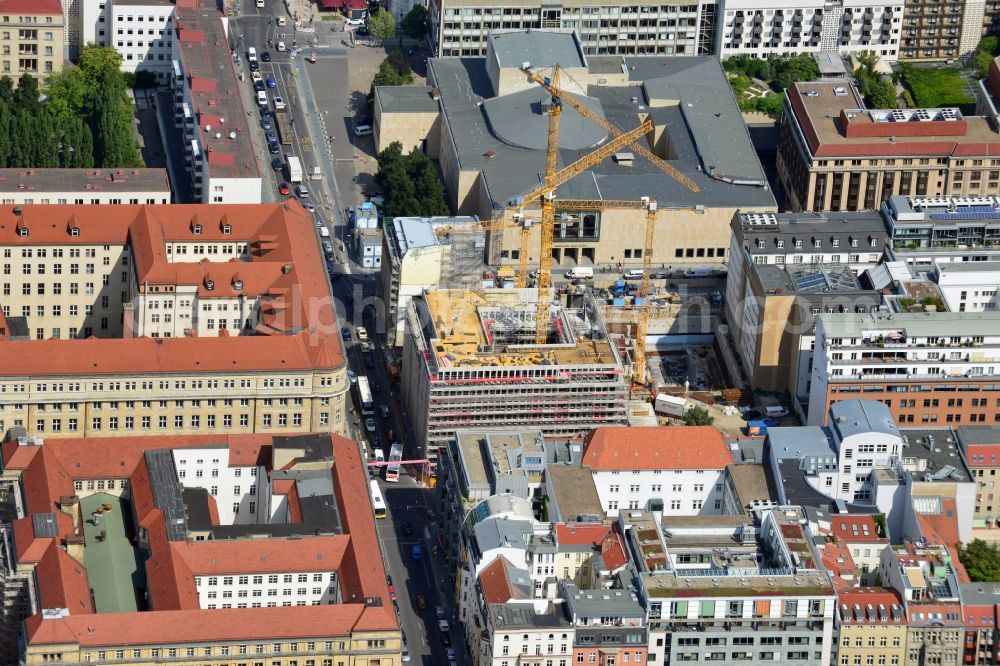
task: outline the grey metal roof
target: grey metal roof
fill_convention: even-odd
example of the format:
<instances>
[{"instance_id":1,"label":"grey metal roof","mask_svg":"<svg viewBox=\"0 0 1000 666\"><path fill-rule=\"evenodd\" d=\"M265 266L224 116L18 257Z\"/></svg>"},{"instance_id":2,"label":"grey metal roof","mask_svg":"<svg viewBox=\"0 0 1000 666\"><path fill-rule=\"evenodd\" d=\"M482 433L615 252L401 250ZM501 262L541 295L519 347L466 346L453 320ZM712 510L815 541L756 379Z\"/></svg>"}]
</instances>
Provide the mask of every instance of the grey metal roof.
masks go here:
<instances>
[{"instance_id":1,"label":"grey metal roof","mask_svg":"<svg viewBox=\"0 0 1000 666\"><path fill-rule=\"evenodd\" d=\"M376 86L374 93L378 100L378 105L384 113L437 113L439 109L438 101L432 98L433 86L408 86Z\"/></svg>"},{"instance_id":2,"label":"grey metal roof","mask_svg":"<svg viewBox=\"0 0 1000 666\"><path fill-rule=\"evenodd\" d=\"M549 116L542 112L542 105L551 103L551 95L540 86L484 100L483 109L493 134L502 141L512 146L543 151L547 148ZM559 123L558 144L560 148L574 150L593 149L609 138L602 128L582 116L571 105L563 105ZM604 115L600 101L586 96L577 96L587 109L600 116Z\"/></svg>"},{"instance_id":3,"label":"grey metal roof","mask_svg":"<svg viewBox=\"0 0 1000 666\"><path fill-rule=\"evenodd\" d=\"M797 461L805 455L811 455L836 454L835 448L827 430L818 426L802 426L800 427L777 427L768 429L767 440L769 449L776 460L782 460L789 459Z\"/></svg>"},{"instance_id":4,"label":"grey metal roof","mask_svg":"<svg viewBox=\"0 0 1000 666\"><path fill-rule=\"evenodd\" d=\"M274 436L272 440L274 449L302 449L305 453L299 460L303 462L332 461L333 457L332 443L328 436L317 434L308 434L304 435Z\"/></svg>"},{"instance_id":5,"label":"grey metal roof","mask_svg":"<svg viewBox=\"0 0 1000 666\"><path fill-rule=\"evenodd\" d=\"M1000 445L1000 426L962 426L956 429L956 434L960 442L963 446L986 445Z\"/></svg>"},{"instance_id":6,"label":"grey metal roof","mask_svg":"<svg viewBox=\"0 0 1000 666\"><path fill-rule=\"evenodd\" d=\"M975 582L961 583L960 581L959 586L963 605L986 606L994 607L1000 603L1000 583L988 582Z\"/></svg>"},{"instance_id":7,"label":"grey metal roof","mask_svg":"<svg viewBox=\"0 0 1000 666\"><path fill-rule=\"evenodd\" d=\"M533 604L512 603L504 604L487 604L487 616L494 629L511 629L520 628L529 629L533 628L540 629L550 628L557 629L568 629L572 626L565 616L565 611L562 604L550 604L547 608L545 613L536 613Z\"/></svg>"},{"instance_id":8,"label":"grey metal roof","mask_svg":"<svg viewBox=\"0 0 1000 666\"><path fill-rule=\"evenodd\" d=\"M571 582L566 582L561 585L568 613L573 618L595 618L600 617L629 618L644 617L645 612L636 595L631 591L624 589L592 589L580 590L576 584Z\"/></svg>"},{"instance_id":9,"label":"grey metal roof","mask_svg":"<svg viewBox=\"0 0 1000 666\"><path fill-rule=\"evenodd\" d=\"M474 529L476 544L481 554L490 550L502 547L510 547L526 549L533 531L532 524L528 521L499 518L492 520L487 520L477 523Z\"/></svg>"},{"instance_id":10,"label":"grey metal roof","mask_svg":"<svg viewBox=\"0 0 1000 666\"><path fill-rule=\"evenodd\" d=\"M606 160L559 188L560 198L639 199L648 195L662 206L771 207L776 205L771 191L758 187L731 184L711 178L705 173L700 154L723 175L762 181L766 180L735 101L718 61L709 57L640 57L625 59L631 82L642 83L642 73L661 79L650 97L657 103L671 104L668 95L677 95L684 106L683 112L678 104L645 109L670 129L671 165L695 181L701 191L695 194L638 156L629 166ZM441 89L441 103L446 121L442 131L450 131L462 171L480 171L495 207L506 205L508 201L539 186L545 166L545 152L513 146L501 140L493 132L480 103L492 96L491 84L483 58L439 58L430 60L428 78ZM601 103L606 119L625 131L638 126L639 103L644 102L639 86L618 87L590 85L587 94ZM562 149L557 163L560 169L584 155L580 151ZM527 122L520 113L512 122ZM518 63L529 58L518 56Z\"/></svg>"},{"instance_id":11,"label":"grey metal roof","mask_svg":"<svg viewBox=\"0 0 1000 666\"><path fill-rule=\"evenodd\" d=\"M905 438L901 458L914 458L926 461L925 470L913 473L916 481L929 480L948 482L971 482L972 475L963 456L955 434L950 427L903 429L899 432Z\"/></svg>"},{"instance_id":12,"label":"grey metal roof","mask_svg":"<svg viewBox=\"0 0 1000 666\"><path fill-rule=\"evenodd\" d=\"M937 270L942 273L953 272L977 272L1000 271L1000 261L992 261L956 262L955 261L940 263L936 266Z\"/></svg>"},{"instance_id":13,"label":"grey metal roof","mask_svg":"<svg viewBox=\"0 0 1000 666\"><path fill-rule=\"evenodd\" d=\"M56 538L59 536L55 516L53 512L45 512L43 513L33 513L31 517L34 536L37 538Z\"/></svg>"},{"instance_id":14,"label":"grey metal roof","mask_svg":"<svg viewBox=\"0 0 1000 666\"><path fill-rule=\"evenodd\" d=\"M172 541L185 540L187 536L187 522L182 493L182 488L178 480L173 458L173 452L169 449L146 450L144 456L147 467L154 504L158 508L164 511L168 540Z\"/></svg>"},{"instance_id":15,"label":"grey metal roof","mask_svg":"<svg viewBox=\"0 0 1000 666\"><path fill-rule=\"evenodd\" d=\"M545 68L558 64L563 67L572 68L584 67L586 63L575 36L571 33L548 32L528 29L508 32L489 32L488 43L492 48L501 67L516 68L527 62L534 68Z\"/></svg>"},{"instance_id":16,"label":"grey metal roof","mask_svg":"<svg viewBox=\"0 0 1000 666\"><path fill-rule=\"evenodd\" d=\"M828 496L814 489L806 479L807 471L800 467L797 460L791 458L782 460L778 464L777 476L774 480L776 487L779 488L786 504L816 509L829 515L838 513L836 503ZM876 506L847 503L848 513L857 514L873 514L879 512Z\"/></svg>"},{"instance_id":17,"label":"grey metal roof","mask_svg":"<svg viewBox=\"0 0 1000 666\"><path fill-rule=\"evenodd\" d=\"M841 252L845 255L851 252L851 239L857 239L866 247L870 247L869 239L874 236L879 239L879 249L883 248L888 241L889 231L886 221L880 213L873 211L841 211L816 213L806 212L770 214L741 214L735 221L733 228L738 241L751 256L759 254L799 254L811 252ZM814 250L814 244L817 240L821 242L821 247ZM796 248L795 241L802 241L802 247ZM778 247L779 241L783 242L783 247Z\"/></svg>"},{"instance_id":18,"label":"grey metal roof","mask_svg":"<svg viewBox=\"0 0 1000 666\"><path fill-rule=\"evenodd\" d=\"M895 436L899 436L900 432L891 413L886 405L879 401L864 399L854 399L836 402L831 406L829 423L838 433L841 440L854 435L876 432Z\"/></svg>"}]
</instances>

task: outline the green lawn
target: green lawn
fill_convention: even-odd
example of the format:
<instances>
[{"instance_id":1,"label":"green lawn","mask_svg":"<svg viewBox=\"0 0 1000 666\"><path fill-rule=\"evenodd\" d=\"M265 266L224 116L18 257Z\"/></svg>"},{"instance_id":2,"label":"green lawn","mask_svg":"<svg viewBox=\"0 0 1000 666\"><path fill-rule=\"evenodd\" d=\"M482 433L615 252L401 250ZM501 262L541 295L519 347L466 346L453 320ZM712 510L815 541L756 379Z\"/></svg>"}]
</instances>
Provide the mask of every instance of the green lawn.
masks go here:
<instances>
[{"instance_id":1,"label":"green lawn","mask_svg":"<svg viewBox=\"0 0 1000 666\"><path fill-rule=\"evenodd\" d=\"M957 68L919 68L908 65L902 65L902 81L909 90L918 106L927 108L957 106L965 113L974 113L975 101L968 92L966 79L961 76L961 70Z\"/></svg>"}]
</instances>

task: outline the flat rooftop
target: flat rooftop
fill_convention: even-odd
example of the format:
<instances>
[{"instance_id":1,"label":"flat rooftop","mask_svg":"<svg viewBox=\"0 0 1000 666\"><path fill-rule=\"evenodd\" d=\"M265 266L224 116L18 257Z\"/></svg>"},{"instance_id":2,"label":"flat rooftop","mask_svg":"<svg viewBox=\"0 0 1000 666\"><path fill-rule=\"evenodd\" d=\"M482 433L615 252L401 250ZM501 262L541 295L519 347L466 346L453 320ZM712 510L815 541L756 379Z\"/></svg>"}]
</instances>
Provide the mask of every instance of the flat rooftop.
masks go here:
<instances>
[{"instance_id":1,"label":"flat rooftop","mask_svg":"<svg viewBox=\"0 0 1000 666\"><path fill-rule=\"evenodd\" d=\"M900 457L905 467L914 472L915 480L920 481L931 480L949 482L971 481L971 475L962 456L960 447L953 431L949 428L921 429L903 429L899 431L904 443ZM907 459L921 460L925 462L923 470L915 471Z\"/></svg>"},{"instance_id":2,"label":"flat rooftop","mask_svg":"<svg viewBox=\"0 0 1000 666\"><path fill-rule=\"evenodd\" d=\"M445 230L456 227L463 230L473 230L479 219L473 216L460 216L454 217L442 216L440 217L397 217L392 219L393 235L396 241L399 253L403 255L410 251L439 246L449 244L450 235Z\"/></svg>"},{"instance_id":3,"label":"flat rooftop","mask_svg":"<svg viewBox=\"0 0 1000 666\"><path fill-rule=\"evenodd\" d=\"M145 589L145 557L140 549L133 546L128 534L133 531L126 528L126 520L131 521L131 512L129 503L116 496L104 493L97 493L80 499L80 506L85 544L84 553L84 564L91 587L97 613L137 612L139 608L136 590Z\"/></svg>"},{"instance_id":4,"label":"flat rooftop","mask_svg":"<svg viewBox=\"0 0 1000 666\"><path fill-rule=\"evenodd\" d=\"M695 577L654 574L643 575L643 581L650 597L655 598L696 597L751 597L788 596L810 597L833 596L835 593L827 573L822 572L795 574L788 576L739 576Z\"/></svg>"},{"instance_id":5,"label":"flat rooftop","mask_svg":"<svg viewBox=\"0 0 1000 666\"><path fill-rule=\"evenodd\" d=\"M439 103L432 97L433 86L419 86L407 85L405 86L376 86L374 94L378 101L378 105L385 113L439 113Z\"/></svg>"},{"instance_id":6,"label":"flat rooftop","mask_svg":"<svg viewBox=\"0 0 1000 666\"><path fill-rule=\"evenodd\" d=\"M536 454L544 460L545 453L542 444L541 433L537 431L489 431L468 430L456 432L456 439L466 479L470 486L484 486L489 484L493 476L507 475L518 469L515 457L521 454Z\"/></svg>"},{"instance_id":7,"label":"flat rooftop","mask_svg":"<svg viewBox=\"0 0 1000 666\"><path fill-rule=\"evenodd\" d=\"M537 30L513 30L504 32L489 32L488 41L501 68L519 68L523 62L552 64L557 62L565 68L577 68L585 66L585 58L574 35L570 33L549 32Z\"/></svg>"},{"instance_id":8,"label":"flat rooftop","mask_svg":"<svg viewBox=\"0 0 1000 666\"><path fill-rule=\"evenodd\" d=\"M822 264L814 266L807 264L782 266L767 264L753 264L762 288L766 294L783 295L794 294L814 298L835 293L839 296L846 294L871 295L873 291L862 287L850 266L846 264ZM877 304L882 300L873 294L869 304ZM856 305L852 300L850 306Z\"/></svg>"},{"instance_id":9,"label":"flat rooftop","mask_svg":"<svg viewBox=\"0 0 1000 666\"><path fill-rule=\"evenodd\" d=\"M546 478L556 497L552 498L557 507L564 521L572 521L582 516L596 516L603 518L605 513L596 488L590 468L586 467L566 465L553 465L546 468Z\"/></svg>"},{"instance_id":10,"label":"flat rooftop","mask_svg":"<svg viewBox=\"0 0 1000 666\"><path fill-rule=\"evenodd\" d=\"M250 133L249 114L243 104L239 80L223 24L223 15L213 0L191 0L191 4L178 4L175 11L174 38L178 42L183 73L188 79L201 149L206 156L205 162L209 176L215 178L260 178L260 173ZM212 126L212 131L204 131L206 126Z\"/></svg>"},{"instance_id":11,"label":"flat rooftop","mask_svg":"<svg viewBox=\"0 0 1000 666\"><path fill-rule=\"evenodd\" d=\"M668 162L696 183L701 191L694 193L639 156L629 165L607 159L559 187L559 197L577 199L638 199L649 196L662 207L776 207L772 193L766 187L731 184L732 179L763 184L767 182L733 95L718 60L712 57L618 56L612 59L590 58L587 80L578 81L587 91L580 101L626 132L638 126L640 112L648 113L656 126L667 128L671 153ZM481 172L495 209L503 207L511 200L540 186L545 168L545 144L515 145L501 138L495 127L511 129L542 123L539 92L510 92L508 100L496 101L485 58L454 58L430 59L428 78L442 91L440 101L462 170ZM537 69L570 62L577 49L571 36L532 30L530 38L552 42L535 58L520 54L503 59L515 67L528 60ZM557 168L566 166L592 151L592 139L579 149L560 147ZM568 109L563 116L570 119L576 112ZM519 133L518 144L528 140ZM490 106L489 119L482 106ZM517 39L507 32L505 40Z\"/></svg>"},{"instance_id":12,"label":"flat rooftop","mask_svg":"<svg viewBox=\"0 0 1000 666\"><path fill-rule=\"evenodd\" d=\"M109 193L152 192L161 194L169 199L171 192L169 180L166 169L160 168L125 169L106 169L96 168L80 169L42 168L34 169L6 168L0 170L0 192L18 193L28 196L34 193L74 193L80 198L85 198L92 193L111 192Z\"/></svg>"},{"instance_id":13,"label":"flat rooftop","mask_svg":"<svg viewBox=\"0 0 1000 666\"><path fill-rule=\"evenodd\" d=\"M861 339L863 333L883 331L905 331L905 339L911 346L917 344L916 338L951 336L960 336L964 338L980 336L994 340L1000 339L1000 312L959 313L945 312L934 313L893 313L891 319L880 318L873 314L837 314L833 315L821 314L816 318L822 322L825 333L828 338ZM947 379L948 375L942 375L942 379Z\"/></svg>"},{"instance_id":14,"label":"flat rooftop","mask_svg":"<svg viewBox=\"0 0 1000 666\"><path fill-rule=\"evenodd\" d=\"M1000 225L1000 198L991 196L959 196L915 197L895 195L883 203L882 210L890 224L895 225L917 224L931 226L954 226L980 222L992 225Z\"/></svg>"},{"instance_id":15,"label":"flat rooftop","mask_svg":"<svg viewBox=\"0 0 1000 666\"><path fill-rule=\"evenodd\" d=\"M858 90L847 81L795 82L788 90L788 101L813 157L822 158L845 157L907 156L911 155L949 157L969 155L1000 154L1000 134L994 131L985 117L959 115L955 119L944 109L882 110L867 110ZM849 137L845 122L855 125L885 125L884 132L860 128Z\"/></svg>"},{"instance_id":16,"label":"flat rooftop","mask_svg":"<svg viewBox=\"0 0 1000 666\"><path fill-rule=\"evenodd\" d=\"M757 463L746 463L742 464L731 464L726 466L726 474L731 480L738 499L741 503L742 508L746 509L751 504L756 501L773 501L775 498L768 481L764 465Z\"/></svg>"},{"instance_id":17,"label":"flat rooftop","mask_svg":"<svg viewBox=\"0 0 1000 666\"><path fill-rule=\"evenodd\" d=\"M434 328L433 348L439 367L472 366L513 366L617 364L617 356L605 336L599 339L578 339L573 329L577 323L584 323L576 311L551 308L550 313L556 329L548 344L534 345L535 307L521 302L522 291L534 296L534 290L496 290L492 291L432 290L425 293L424 297Z\"/></svg>"},{"instance_id":18,"label":"flat rooftop","mask_svg":"<svg viewBox=\"0 0 1000 666\"><path fill-rule=\"evenodd\" d=\"M1000 261L977 261L973 262L946 262L938 264L936 268L941 274L950 273L979 273L996 272L1000 271Z\"/></svg>"},{"instance_id":19,"label":"flat rooftop","mask_svg":"<svg viewBox=\"0 0 1000 666\"><path fill-rule=\"evenodd\" d=\"M537 628L565 629L572 626L565 616L565 612L562 605L550 604L545 613L536 613L532 604L504 603L506 604L487 604L487 615L494 629Z\"/></svg>"}]
</instances>

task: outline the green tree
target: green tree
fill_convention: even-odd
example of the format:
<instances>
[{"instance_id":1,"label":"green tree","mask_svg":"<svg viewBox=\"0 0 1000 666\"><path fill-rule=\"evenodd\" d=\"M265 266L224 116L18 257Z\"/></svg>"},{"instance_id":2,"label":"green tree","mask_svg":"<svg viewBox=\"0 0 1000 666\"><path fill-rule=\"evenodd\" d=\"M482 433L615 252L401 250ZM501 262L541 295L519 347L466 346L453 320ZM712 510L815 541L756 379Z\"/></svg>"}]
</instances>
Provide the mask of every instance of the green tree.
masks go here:
<instances>
[{"instance_id":1,"label":"green tree","mask_svg":"<svg viewBox=\"0 0 1000 666\"><path fill-rule=\"evenodd\" d=\"M391 52L381 64L373 80L373 86L389 86L409 84L413 82L413 75L408 63L403 55L398 49Z\"/></svg>"},{"instance_id":2,"label":"green tree","mask_svg":"<svg viewBox=\"0 0 1000 666\"><path fill-rule=\"evenodd\" d=\"M1000 551L995 547L979 539L974 539L971 543L959 550L959 559L965 568L972 582L1000 582Z\"/></svg>"},{"instance_id":3,"label":"green tree","mask_svg":"<svg viewBox=\"0 0 1000 666\"><path fill-rule=\"evenodd\" d=\"M756 110L774 118L778 118L783 111L783 102L785 97L784 93L773 93L756 100Z\"/></svg>"},{"instance_id":4,"label":"green tree","mask_svg":"<svg viewBox=\"0 0 1000 666\"><path fill-rule=\"evenodd\" d=\"M383 213L386 218L401 216L424 216L447 215L451 212L445 199L444 190L434 165L428 157L417 148L404 156L400 142L393 142L377 156L378 168L375 180L385 194Z\"/></svg>"},{"instance_id":5,"label":"green tree","mask_svg":"<svg viewBox=\"0 0 1000 666\"><path fill-rule=\"evenodd\" d=\"M700 406L696 406L687 410L683 417L684 424L690 426L696 426L713 425L714 419L706 408Z\"/></svg>"},{"instance_id":6,"label":"green tree","mask_svg":"<svg viewBox=\"0 0 1000 666\"><path fill-rule=\"evenodd\" d=\"M393 38L396 34L396 22L394 17L384 8L380 8L376 13L369 18L368 29L371 36L380 41L384 42Z\"/></svg>"},{"instance_id":7,"label":"green tree","mask_svg":"<svg viewBox=\"0 0 1000 666\"><path fill-rule=\"evenodd\" d=\"M426 37L428 29L428 19L427 12L422 4L415 4L403 19L401 23L401 29L406 36L418 40Z\"/></svg>"},{"instance_id":8,"label":"green tree","mask_svg":"<svg viewBox=\"0 0 1000 666\"><path fill-rule=\"evenodd\" d=\"M77 66L88 87L114 81L124 81L124 75L121 69L122 59L121 54L111 47L102 47L91 44L83 48L79 55Z\"/></svg>"},{"instance_id":9,"label":"green tree","mask_svg":"<svg viewBox=\"0 0 1000 666\"><path fill-rule=\"evenodd\" d=\"M895 87L888 81L881 77L876 77L869 87L867 95L869 107L879 109L889 109L897 107L897 95Z\"/></svg>"}]
</instances>

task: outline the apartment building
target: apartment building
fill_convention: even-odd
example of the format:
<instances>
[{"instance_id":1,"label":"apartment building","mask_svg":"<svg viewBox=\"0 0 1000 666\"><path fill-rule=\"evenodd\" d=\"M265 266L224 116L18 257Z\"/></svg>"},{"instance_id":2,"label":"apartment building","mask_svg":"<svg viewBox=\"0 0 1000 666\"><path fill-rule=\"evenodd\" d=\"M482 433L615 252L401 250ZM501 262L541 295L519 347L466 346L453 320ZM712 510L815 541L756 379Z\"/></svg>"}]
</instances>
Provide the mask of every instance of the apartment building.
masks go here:
<instances>
[{"instance_id":1,"label":"apartment building","mask_svg":"<svg viewBox=\"0 0 1000 666\"><path fill-rule=\"evenodd\" d=\"M668 515L710 515L722 513L723 477L726 466L733 462L733 457L721 432L713 426L692 426L683 428L663 427L598 427L587 437L582 464L591 470L603 508L611 517L636 508Z\"/></svg>"},{"instance_id":2,"label":"apartment building","mask_svg":"<svg viewBox=\"0 0 1000 666\"><path fill-rule=\"evenodd\" d=\"M534 200L521 207L510 205L542 185L538 175L545 170L548 117L539 111L550 95L540 86L527 80L520 69L526 61L539 72L558 64L568 73L562 80L606 121L624 130L636 126L635 103L647 104L654 127L645 146L692 181L699 191L692 191L637 153L632 159L604 160L559 187L552 256L556 267L620 263L637 268L643 264L646 220L651 212L656 218L651 261L655 264L690 264L723 263L727 256L732 216L737 212L775 212L775 202L722 68L715 57L621 56L587 56L575 35L541 30L490 33L485 58L438 58L429 60L428 82L434 89L437 116L422 110L416 123L412 97L382 95L373 126L407 145L421 145L441 162L450 203L457 213L491 220L502 209L506 225L487 235L486 261L491 265L519 266L522 243L520 230L526 221L539 220L540 210ZM600 125L569 113L563 117L559 148L586 154L610 138ZM538 264L539 224L530 225L528 264L533 268ZM592 203L574 205L574 201L610 200L607 209L594 211Z\"/></svg>"},{"instance_id":3,"label":"apartment building","mask_svg":"<svg viewBox=\"0 0 1000 666\"><path fill-rule=\"evenodd\" d=\"M847 81L796 83L789 88L780 125L777 169L788 196L787 206L794 211L859 210L875 209L893 195L923 197L988 195L1000 188L1000 158L993 157L1000 148L1000 133L987 117L966 115L956 108L922 109L867 109L858 90Z\"/></svg>"},{"instance_id":4,"label":"apartment building","mask_svg":"<svg viewBox=\"0 0 1000 666\"><path fill-rule=\"evenodd\" d=\"M477 288L481 286L485 232L479 229L475 216L422 218L412 217L398 217L385 224L382 236L380 285L386 310L387 343L402 348L406 314L408 303L426 289L443 288Z\"/></svg>"},{"instance_id":5,"label":"apartment building","mask_svg":"<svg viewBox=\"0 0 1000 666\"><path fill-rule=\"evenodd\" d=\"M996 383L1000 358L1000 312L976 313L894 313L819 315L816 330L816 350L809 404L809 423L821 423L833 403L864 394L865 398L884 402L899 424L944 425L956 426L995 423L1000 417L1000 383Z\"/></svg>"},{"instance_id":6,"label":"apartment building","mask_svg":"<svg viewBox=\"0 0 1000 666\"><path fill-rule=\"evenodd\" d=\"M1 0L0 5L0 76L8 76L15 81L26 73L41 79L62 70L64 59L64 39L65 23L62 6L59 0L43 0L36 2L25 0Z\"/></svg>"},{"instance_id":7,"label":"apartment building","mask_svg":"<svg viewBox=\"0 0 1000 666\"><path fill-rule=\"evenodd\" d=\"M998 285L1000 285L1000 261L988 262L950 262L937 264L932 273L932 278L937 285L944 301L951 312L979 312L1000 310L1000 297L998 297Z\"/></svg>"},{"instance_id":8,"label":"apartment building","mask_svg":"<svg viewBox=\"0 0 1000 666\"><path fill-rule=\"evenodd\" d=\"M1000 211L1000 202L995 196L954 196L918 197L892 196L882 203L881 210L891 237L891 246L886 254L888 259L902 261L918 270L931 271L935 265L970 262L980 263L1000 260L1000 230L995 221Z\"/></svg>"},{"instance_id":9,"label":"apartment building","mask_svg":"<svg viewBox=\"0 0 1000 666\"><path fill-rule=\"evenodd\" d=\"M173 119L184 134L185 168L192 181L192 200L204 203L260 203L262 194L261 172L251 138L248 111L244 106L240 79L231 53L228 26L216 3L209 0L177 0L171 33L170 86L173 93ZM146 34L161 42L161 36Z\"/></svg>"},{"instance_id":10,"label":"apartment building","mask_svg":"<svg viewBox=\"0 0 1000 666\"><path fill-rule=\"evenodd\" d=\"M34 571L32 605L20 639L20 663L106 663L157 664L165 659L187 664L230 664L235 655L285 665L297 660L329 666L400 662L401 636L390 603L362 462L354 441L329 435L269 436L124 437L115 440L65 439L40 442L14 432L3 445L5 513L16 513L12 534L18 569ZM201 458L199 470L259 471L249 479L261 491L247 494L260 502L256 520L231 522L225 504L241 493L225 482L207 492L184 473L188 462ZM272 510L285 502L297 505L290 512Z\"/></svg>"},{"instance_id":11,"label":"apartment building","mask_svg":"<svg viewBox=\"0 0 1000 666\"><path fill-rule=\"evenodd\" d=\"M429 6L429 22L432 47L436 56L482 56L486 54L489 35L500 31L545 29L579 35L582 51L588 55L698 55L715 53L718 13L720 3L710 2L683 3L675 1L639 7L619 2L597 4L566 2L552 5L533 0L524 0L499 6L476 0L448 0Z\"/></svg>"},{"instance_id":12,"label":"apartment building","mask_svg":"<svg viewBox=\"0 0 1000 666\"><path fill-rule=\"evenodd\" d=\"M900 666L906 662L907 620L901 598L894 589L875 587L858 587L841 592L838 596L837 628L839 637L839 665L844 666L872 663L887 666Z\"/></svg>"},{"instance_id":13,"label":"apartment building","mask_svg":"<svg viewBox=\"0 0 1000 666\"><path fill-rule=\"evenodd\" d=\"M433 460L458 429L515 427L541 430L547 437L576 438L596 425L622 425L626 423L627 392L623 364L615 341L608 335L595 304L587 299L580 308L568 309L549 304L550 335L546 344L535 344L535 290L434 290L412 300L408 307L402 366L403 405L414 421L417 448Z\"/></svg>"},{"instance_id":14,"label":"apartment building","mask_svg":"<svg viewBox=\"0 0 1000 666\"><path fill-rule=\"evenodd\" d=\"M755 387L780 392L788 391L803 404L808 401L813 355L815 317L820 313L872 311L883 302L879 291L862 285L858 275L879 263L888 242L887 228L881 215L870 212L832 212L820 215L797 213L738 214L733 218L725 301L726 313L743 371Z\"/></svg>"},{"instance_id":15,"label":"apartment building","mask_svg":"<svg viewBox=\"0 0 1000 666\"><path fill-rule=\"evenodd\" d=\"M560 581L560 597L565 600L566 614L570 623L575 627L572 663L599 663L604 664L647 663L647 634L645 629L646 613L634 591L622 589L606 589L592 590L580 589L575 583Z\"/></svg>"},{"instance_id":16,"label":"apartment building","mask_svg":"<svg viewBox=\"0 0 1000 666\"><path fill-rule=\"evenodd\" d=\"M987 3L976 0L955 0L948 2L939 2L935 0L906 0L899 51L899 57L903 60L953 61L971 55L990 24L996 19L986 12Z\"/></svg>"},{"instance_id":17,"label":"apartment building","mask_svg":"<svg viewBox=\"0 0 1000 666\"><path fill-rule=\"evenodd\" d=\"M998 637L997 633L1000 590L995 583L977 583L959 582L963 610L966 620L963 647L963 663L981 666L996 662L998 658Z\"/></svg>"},{"instance_id":18,"label":"apartment building","mask_svg":"<svg viewBox=\"0 0 1000 666\"><path fill-rule=\"evenodd\" d=\"M1000 426L962 426L955 429L956 438L961 447L962 453L976 483L976 496L973 526L981 528L995 528L1000 517L1000 440Z\"/></svg>"},{"instance_id":19,"label":"apartment building","mask_svg":"<svg viewBox=\"0 0 1000 666\"><path fill-rule=\"evenodd\" d=\"M173 24L175 8L174 3L161 0L97 0L82 3L81 26L82 46L91 43L115 49L122 57L122 71L146 71L154 73L161 85L169 82L172 65L174 33Z\"/></svg>"},{"instance_id":20,"label":"apartment building","mask_svg":"<svg viewBox=\"0 0 1000 666\"><path fill-rule=\"evenodd\" d=\"M897 59L904 9L904 0L894 0L874 5L857 0L828 3L816 0L806 3L787 0L772 0L764 3L752 0L722 0L718 3L720 24L719 55L723 59L736 55L746 54L761 58L783 54L832 52L846 55L868 51L890 61Z\"/></svg>"},{"instance_id":21,"label":"apartment building","mask_svg":"<svg viewBox=\"0 0 1000 666\"><path fill-rule=\"evenodd\" d=\"M171 204L171 188L166 168L124 169L79 169L39 168L35 169L0 169L0 203L8 205L59 204Z\"/></svg>"},{"instance_id":22,"label":"apartment building","mask_svg":"<svg viewBox=\"0 0 1000 666\"><path fill-rule=\"evenodd\" d=\"M946 666L957 666L963 663L963 641L964 637L960 589L956 570L952 563L953 555L946 546L931 541L919 544L907 543L893 546L883 551L880 567L880 574L883 584L894 589L903 600L907 621L907 628L905 662L906 666L918 666L931 663Z\"/></svg>"},{"instance_id":23,"label":"apartment building","mask_svg":"<svg viewBox=\"0 0 1000 666\"><path fill-rule=\"evenodd\" d=\"M473 648L472 663L476 666L501 666L505 663L522 662L527 658L540 657L555 664L569 665L574 652L574 628L566 616L564 603L546 601L542 603L511 603L485 604L482 616L485 627L477 650Z\"/></svg>"},{"instance_id":24,"label":"apartment building","mask_svg":"<svg viewBox=\"0 0 1000 666\"><path fill-rule=\"evenodd\" d=\"M646 663L669 664L686 661L779 662L828 666L831 662L836 597L828 574L823 569L801 512L788 507L778 512L765 512L759 529L751 525L722 525L721 520L687 526L674 532L674 521L694 519L671 517L662 530L653 514L640 510L623 513L619 519L635 569L635 581L648 614L649 644Z\"/></svg>"},{"instance_id":25,"label":"apartment building","mask_svg":"<svg viewBox=\"0 0 1000 666\"><path fill-rule=\"evenodd\" d=\"M3 274L3 311L11 332L24 331L26 339L8 339L0 351L0 428L23 427L39 437L120 436L134 433L185 434L220 432L345 432L344 405L348 384L333 311L319 306L329 298L329 287L309 213L295 203L256 206L148 205L135 206L45 205L9 207L0 211Z\"/></svg>"},{"instance_id":26,"label":"apartment building","mask_svg":"<svg viewBox=\"0 0 1000 666\"><path fill-rule=\"evenodd\" d=\"M881 551L889 545L888 535L872 515L837 515L830 518L830 527L826 533L835 537L838 543L842 543L847 548L856 569L857 578L862 585L875 585Z\"/></svg>"}]
</instances>

